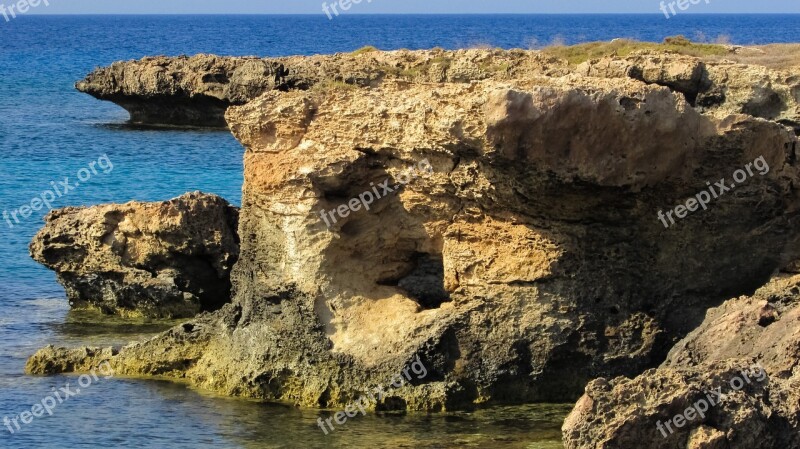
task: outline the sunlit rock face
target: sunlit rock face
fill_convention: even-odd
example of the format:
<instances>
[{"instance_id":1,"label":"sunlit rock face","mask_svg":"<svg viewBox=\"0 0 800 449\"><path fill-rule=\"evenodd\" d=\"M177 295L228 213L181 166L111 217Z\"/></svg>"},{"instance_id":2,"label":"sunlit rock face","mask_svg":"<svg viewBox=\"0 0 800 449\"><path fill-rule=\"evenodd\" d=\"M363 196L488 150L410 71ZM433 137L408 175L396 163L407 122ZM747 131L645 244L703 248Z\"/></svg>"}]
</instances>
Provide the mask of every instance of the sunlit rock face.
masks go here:
<instances>
[{"instance_id":1,"label":"sunlit rock face","mask_svg":"<svg viewBox=\"0 0 800 449\"><path fill-rule=\"evenodd\" d=\"M797 254L797 199L796 135L784 125L743 114L719 116L697 110L684 92L629 77L597 77L561 71L507 69L505 79L384 80L359 89L335 83L324 88L269 91L246 104L227 109L226 123L246 149L243 200L239 223L240 257L233 271L233 304L148 342L124 348L110 360L119 373L175 376L223 393L327 407L345 405L368 386L381 385L419 358L427 372L386 397L375 407L438 410L489 404L577 400L591 378L638 374L661 363L673 344L702 322L705 311L732 296L754 291ZM689 214L672 210L720 180L749 165L753 175ZM41 359L58 359L58 349L41 355Z\"/></svg>"},{"instance_id":2,"label":"sunlit rock face","mask_svg":"<svg viewBox=\"0 0 800 449\"><path fill-rule=\"evenodd\" d=\"M540 51L518 50L478 50L371 51L365 49L354 53L270 58L244 57L225 57L203 54L187 57L147 57L140 60L117 62L107 67L98 68L76 84L77 89L100 99L114 102L129 111L131 123L147 125L226 127L224 113L231 105L242 105L269 91L328 89L338 86L377 87L386 81L449 83L468 83L481 80L513 80L562 76L572 73L590 77L631 79L667 87L684 95L689 103L705 113L721 118L731 114L742 113L783 123L800 132L800 78L795 70L775 69L738 63L728 60L706 60L696 57L640 49L625 57L611 56L588 60L576 66ZM730 46L731 57L736 58L737 49Z\"/></svg>"},{"instance_id":3,"label":"sunlit rock face","mask_svg":"<svg viewBox=\"0 0 800 449\"><path fill-rule=\"evenodd\" d=\"M71 305L76 308L93 308L108 314L154 318L191 318L203 311L217 310L230 300L231 281L230 272L239 252L237 232L238 210L218 196L195 192L164 202L152 203L132 202L121 205L103 205L91 207L68 207L51 212L45 219L46 224L33 239L29 249L33 258L57 273L58 280L64 287Z\"/></svg>"},{"instance_id":4,"label":"sunlit rock face","mask_svg":"<svg viewBox=\"0 0 800 449\"><path fill-rule=\"evenodd\" d=\"M205 127L226 127L224 112L232 105L242 105L269 91L307 90L315 87L325 89L338 85L358 87L374 87L386 80L397 79L412 82L466 82L488 78L509 79L525 74L565 74L568 70L566 61L529 51L473 50L446 51L437 49L428 51L365 51L332 55L296 56L272 58L244 57L223 57L205 54L175 57L156 56L130 61L121 61L95 70L74 86L80 91L99 99L114 102L128 111L132 123L141 125Z\"/></svg>"}]
</instances>

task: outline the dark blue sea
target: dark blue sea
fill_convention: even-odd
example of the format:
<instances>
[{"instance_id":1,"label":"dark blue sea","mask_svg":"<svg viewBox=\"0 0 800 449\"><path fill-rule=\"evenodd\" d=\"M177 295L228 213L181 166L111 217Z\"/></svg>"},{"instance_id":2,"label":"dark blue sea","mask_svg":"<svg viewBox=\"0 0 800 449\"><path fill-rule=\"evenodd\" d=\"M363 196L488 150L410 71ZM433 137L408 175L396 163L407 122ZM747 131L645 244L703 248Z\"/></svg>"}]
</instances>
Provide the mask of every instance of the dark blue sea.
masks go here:
<instances>
[{"instance_id":1,"label":"dark blue sea","mask_svg":"<svg viewBox=\"0 0 800 449\"><path fill-rule=\"evenodd\" d=\"M238 205L242 180L242 148L227 131L137 130L126 126L127 113L112 104L100 102L75 91L72 85L95 67L146 56L205 53L270 56L343 52L370 45L383 49L463 48L485 46L529 48L557 41L573 43L624 37L655 42L676 34L712 40L722 36L737 44L800 42L800 15L680 15L666 21L663 15L395 16L342 15L331 21L321 13L316 16L23 16L8 22L0 20L0 212L16 210L67 177L73 183L82 169L99 160L106 161L76 188L50 204L57 207L137 200L165 200L195 189L218 194ZM558 428L569 407L553 405L510 407L446 415L366 416L326 438L314 424L319 412L219 397L167 382L101 378L56 409L18 430L0 425L0 449L57 448L321 448L470 447L560 449ZM78 380L71 377L40 378L23 376L25 359L47 343L72 346L121 344L156 333L173 323L109 319L68 310L64 293L52 273L36 264L28 257L27 244L40 226L46 207L24 218L0 220L0 417L14 418L69 382L74 386Z\"/></svg>"}]
</instances>

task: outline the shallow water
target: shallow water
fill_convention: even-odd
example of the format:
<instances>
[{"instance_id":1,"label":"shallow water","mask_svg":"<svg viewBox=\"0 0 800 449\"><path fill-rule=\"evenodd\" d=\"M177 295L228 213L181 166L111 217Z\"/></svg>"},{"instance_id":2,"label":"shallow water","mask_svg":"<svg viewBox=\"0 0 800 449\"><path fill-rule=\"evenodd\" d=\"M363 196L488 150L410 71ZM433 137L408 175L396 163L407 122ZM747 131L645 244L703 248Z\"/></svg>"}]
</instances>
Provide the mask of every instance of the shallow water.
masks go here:
<instances>
[{"instance_id":1,"label":"shallow water","mask_svg":"<svg viewBox=\"0 0 800 449\"><path fill-rule=\"evenodd\" d=\"M157 130L124 126L126 112L75 91L72 84L98 65L156 54L208 53L269 56L350 51L369 44L385 49L476 46L525 47L559 38L569 43L623 37L656 40L675 34L716 36L728 35L735 43L800 42L799 16L680 16L668 21L655 16L455 16L401 17L343 16L331 22L323 17L190 16L186 17L21 17L0 27L0 212L16 209L66 177L74 181L77 172L105 154L114 169L95 175L52 205L57 207L137 200L165 200L196 189L219 194L238 204L242 180L242 148L228 132L193 130ZM403 447L440 448L471 447L560 449L559 428L570 406L546 405L495 408L472 413L387 415L369 414L355 418L328 437L315 424L320 412L219 397L168 382L101 378L56 408L53 415L40 418L13 435L0 425L0 448L104 448L108 447L233 448L390 448ZM63 293L52 273L34 263L27 254L27 244L38 228L45 210L10 226L0 220L0 407L0 416L14 417L68 383L77 384L76 377L29 377L22 374L26 358L46 344L74 346L124 344L159 332L174 323L110 319L93 314L69 312Z\"/></svg>"}]
</instances>

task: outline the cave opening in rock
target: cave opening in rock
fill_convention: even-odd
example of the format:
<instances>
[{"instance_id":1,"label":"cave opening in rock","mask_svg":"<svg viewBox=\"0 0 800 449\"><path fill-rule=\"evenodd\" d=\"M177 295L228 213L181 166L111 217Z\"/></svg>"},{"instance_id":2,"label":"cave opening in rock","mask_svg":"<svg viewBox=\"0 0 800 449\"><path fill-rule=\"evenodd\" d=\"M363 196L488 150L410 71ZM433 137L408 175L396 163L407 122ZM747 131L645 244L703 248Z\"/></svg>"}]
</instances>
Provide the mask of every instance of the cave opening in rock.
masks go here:
<instances>
[{"instance_id":1,"label":"cave opening in rock","mask_svg":"<svg viewBox=\"0 0 800 449\"><path fill-rule=\"evenodd\" d=\"M449 293L444 289L444 269L442 256L424 253L415 253L411 256L412 268L406 274L398 279L384 281L380 284L397 286L405 291L407 295L415 300L425 309L438 309L442 304L451 300Z\"/></svg>"}]
</instances>

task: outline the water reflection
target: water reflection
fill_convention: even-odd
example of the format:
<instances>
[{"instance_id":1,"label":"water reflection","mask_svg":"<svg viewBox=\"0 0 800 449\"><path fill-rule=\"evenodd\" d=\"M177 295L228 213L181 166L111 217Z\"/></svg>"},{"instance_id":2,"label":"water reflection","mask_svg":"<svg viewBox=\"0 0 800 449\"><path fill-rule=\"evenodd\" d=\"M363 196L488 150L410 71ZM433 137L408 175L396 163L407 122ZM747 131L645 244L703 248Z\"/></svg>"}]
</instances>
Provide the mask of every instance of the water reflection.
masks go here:
<instances>
[{"instance_id":1,"label":"water reflection","mask_svg":"<svg viewBox=\"0 0 800 449\"><path fill-rule=\"evenodd\" d=\"M195 404L207 404L193 417L218 428L219 435L236 447L257 449L326 448L428 448L562 449L560 427L572 405L533 405L491 408L474 412L444 413L439 414L411 413L404 415L367 413L366 417L359 414L326 436L317 425L318 417L328 418L330 413L299 409L294 407L215 397L198 393ZM165 387L162 383L158 388L167 400L183 398L184 393L176 390L176 386Z\"/></svg>"}]
</instances>

